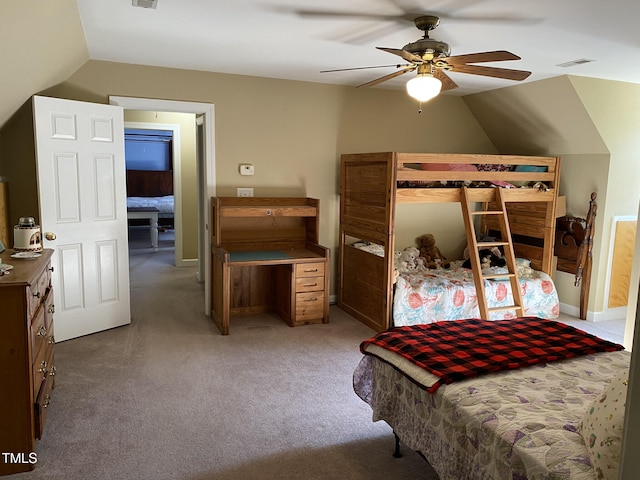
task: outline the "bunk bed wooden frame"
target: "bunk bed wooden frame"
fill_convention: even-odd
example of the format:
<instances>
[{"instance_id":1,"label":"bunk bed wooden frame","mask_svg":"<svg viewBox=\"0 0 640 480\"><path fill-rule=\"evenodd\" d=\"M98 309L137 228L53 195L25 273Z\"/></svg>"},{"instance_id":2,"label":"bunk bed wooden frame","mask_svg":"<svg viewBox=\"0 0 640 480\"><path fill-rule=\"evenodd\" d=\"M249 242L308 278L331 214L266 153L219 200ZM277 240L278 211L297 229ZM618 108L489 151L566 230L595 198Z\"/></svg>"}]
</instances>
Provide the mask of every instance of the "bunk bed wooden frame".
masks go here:
<instances>
[{"instance_id":1,"label":"bunk bed wooden frame","mask_svg":"<svg viewBox=\"0 0 640 480\"><path fill-rule=\"evenodd\" d=\"M531 259L531 267L553 276L557 193L559 185L560 157L469 154L445 154L383 152L375 153L345 154L341 155L338 306L376 331L382 331L392 326L396 203L428 203L461 202L461 187L436 187L404 188L398 185L402 182L422 183L451 182L525 182L529 185L537 184L544 188L504 188L503 194L516 255ZM479 166L511 166L546 167L545 171L462 171L452 169L461 164ZM486 209L496 198L496 186L468 188L469 201L482 203ZM364 241L382 245L385 253L383 258L351 246L356 241ZM437 164L429 166L439 170L424 170L422 164ZM493 229L489 223L481 229Z\"/></svg>"}]
</instances>

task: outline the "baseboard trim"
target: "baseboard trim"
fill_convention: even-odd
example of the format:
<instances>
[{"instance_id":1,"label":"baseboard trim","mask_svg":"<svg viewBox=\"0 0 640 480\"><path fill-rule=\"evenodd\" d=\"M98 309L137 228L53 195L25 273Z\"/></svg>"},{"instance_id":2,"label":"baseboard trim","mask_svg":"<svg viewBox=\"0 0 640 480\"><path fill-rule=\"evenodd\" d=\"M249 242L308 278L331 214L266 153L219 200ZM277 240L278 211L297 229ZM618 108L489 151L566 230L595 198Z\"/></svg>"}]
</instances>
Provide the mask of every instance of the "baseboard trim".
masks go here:
<instances>
[{"instance_id":1,"label":"baseboard trim","mask_svg":"<svg viewBox=\"0 0 640 480\"><path fill-rule=\"evenodd\" d=\"M593 323L623 318L626 318L627 307L615 307L617 308L608 309L598 312L588 310L586 321L595 322ZM560 303L560 312L569 315L579 318L580 314L580 308L571 305Z\"/></svg>"}]
</instances>

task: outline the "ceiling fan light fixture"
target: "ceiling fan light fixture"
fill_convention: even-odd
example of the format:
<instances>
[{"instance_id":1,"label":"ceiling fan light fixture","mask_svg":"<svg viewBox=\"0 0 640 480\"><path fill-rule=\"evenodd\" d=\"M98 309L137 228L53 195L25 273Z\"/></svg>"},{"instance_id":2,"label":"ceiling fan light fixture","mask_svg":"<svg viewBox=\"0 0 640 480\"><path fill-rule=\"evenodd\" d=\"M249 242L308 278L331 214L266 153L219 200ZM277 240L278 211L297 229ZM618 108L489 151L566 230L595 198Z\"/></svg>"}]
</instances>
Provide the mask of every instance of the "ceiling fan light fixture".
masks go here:
<instances>
[{"instance_id":1,"label":"ceiling fan light fixture","mask_svg":"<svg viewBox=\"0 0 640 480\"><path fill-rule=\"evenodd\" d=\"M439 95L442 86L442 82L429 73L425 73L423 74L419 74L407 82L406 87L408 95L420 102L425 102Z\"/></svg>"}]
</instances>

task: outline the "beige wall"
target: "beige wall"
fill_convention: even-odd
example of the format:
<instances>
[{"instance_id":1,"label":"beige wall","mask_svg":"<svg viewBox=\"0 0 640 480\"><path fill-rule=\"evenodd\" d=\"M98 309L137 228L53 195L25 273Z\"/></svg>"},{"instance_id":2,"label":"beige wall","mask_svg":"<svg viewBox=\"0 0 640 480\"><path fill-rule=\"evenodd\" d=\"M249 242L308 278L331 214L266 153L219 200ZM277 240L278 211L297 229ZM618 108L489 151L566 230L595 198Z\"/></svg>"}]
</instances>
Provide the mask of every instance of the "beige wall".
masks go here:
<instances>
[{"instance_id":1,"label":"beige wall","mask_svg":"<svg viewBox=\"0 0 640 480\"><path fill-rule=\"evenodd\" d=\"M612 219L616 216L637 216L640 197L640 115L640 85L580 77L572 77L571 81L575 88L589 115L611 152L609 174L607 178L606 202L600 207L598 212L603 221L602 254L599 259L599 270L604 272L611 263L611 237ZM595 301L599 304L606 304L607 294L606 285L599 285L599 289L595 293ZM600 284L606 279L600 276L599 280Z\"/></svg>"},{"instance_id":2,"label":"beige wall","mask_svg":"<svg viewBox=\"0 0 640 480\"><path fill-rule=\"evenodd\" d=\"M64 80L89 59L76 0L58 0L52 1L30 0L1 0L0 7L0 69L1 82L0 95L0 127L34 94Z\"/></svg>"},{"instance_id":3,"label":"beige wall","mask_svg":"<svg viewBox=\"0 0 640 480\"><path fill-rule=\"evenodd\" d=\"M67 98L106 103L109 95L153 98L210 103L215 105L215 135L217 194L221 196L235 196L235 187L254 186L256 196L307 196L321 199L321 243L331 248L335 267L339 211L339 155L346 152L361 151L389 151L397 149L408 151L493 151L493 146L459 97L443 96L423 107L424 112L418 115L418 107L404 92L379 89L360 90L349 87L202 72L89 61L66 81L48 90L47 94ZM252 163L256 169L253 177L240 176L238 170L239 163ZM448 219L437 215L434 224L446 224Z\"/></svg>"},{"instance_id":4,"label":"beige wall","mask_svg":"<svg viewBox=\"0 0 640 480\"><path fill-rule=\"evenodd\" d=\"M468 108L459 98L442 95L423 105L423 113L418 113L420 105L408 99L405 92L397 92L381 96L378 89L351 89L345 101L345 108L340 123L341 127L338 148L339 153L353 153L373 151L430 152L453 153L497 153L495 148L475 118L469 114ZM395 246L398 251L415 244L416 237L428 233L434 234L438 245L448 258L460 258L466 243L466 239L460 204L411 204L396 206L396 233Z\"/></svg>"}]
</instances>

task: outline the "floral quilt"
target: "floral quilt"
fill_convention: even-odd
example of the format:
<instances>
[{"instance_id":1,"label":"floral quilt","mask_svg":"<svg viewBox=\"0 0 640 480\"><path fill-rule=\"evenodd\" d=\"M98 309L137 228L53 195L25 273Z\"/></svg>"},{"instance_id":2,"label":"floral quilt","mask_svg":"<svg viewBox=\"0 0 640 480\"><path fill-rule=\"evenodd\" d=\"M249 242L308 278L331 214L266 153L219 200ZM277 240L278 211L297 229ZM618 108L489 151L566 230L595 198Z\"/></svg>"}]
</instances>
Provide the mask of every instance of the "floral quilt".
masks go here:
<instances>
[{"instance_id":1,"label":"floral quilt","mask_svg":"<svg viewBox=\"0 0 640 480\"><path fill-rule=\"evenodd\" d=\"M406 274L399 275L395 288L393 314L395 326L417 325L438 321L471 318L479 318L480 314L471 270L457 266L450 269L430 270L424 273ZM530 278L520 278L520 287L525 316L553 319L559 316L559 300L553 280L545 272L534 271ZM495 307L513 305L513 299L509 280L485 280L485 288L489 308ZM516 310L491 313L491 320L517 318Z\"/></svg>"}]
</instances>

